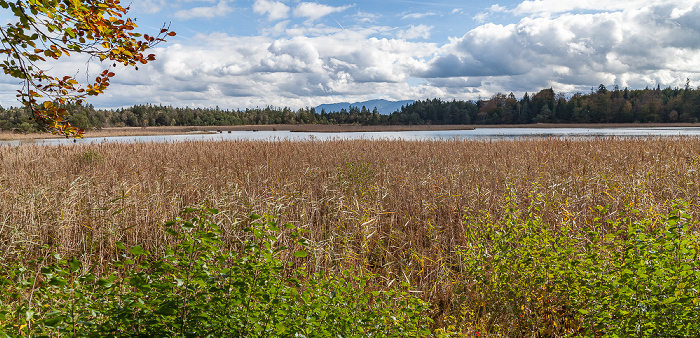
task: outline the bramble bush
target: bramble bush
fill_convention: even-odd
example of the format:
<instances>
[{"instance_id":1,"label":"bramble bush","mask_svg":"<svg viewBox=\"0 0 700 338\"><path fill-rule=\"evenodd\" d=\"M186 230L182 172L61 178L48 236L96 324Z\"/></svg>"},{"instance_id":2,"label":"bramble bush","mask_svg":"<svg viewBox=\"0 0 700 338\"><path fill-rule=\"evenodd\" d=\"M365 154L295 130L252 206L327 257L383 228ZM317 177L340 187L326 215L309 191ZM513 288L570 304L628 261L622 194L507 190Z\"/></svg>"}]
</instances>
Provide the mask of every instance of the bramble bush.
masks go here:
<instances>
[{"instance_id":1,"label":"bramble bush","mask_svg":"<svg viewBox=\"0 0 700 338\"><path fill-rule=\"evenodd\" d=\"M426 303L396 288L384 291L372 291L371 276L360 277L351 271L335 276L321 272L310 274L300 268L294 269L280 260L280 254L289 248L280 245L281 235L300 245L306 244L299 230L288 223L280 227L273 218L253 215L245 222L244 232L248 233L238 250L229 250L220 238L221 228L211 220L217 209L185 209L185 214L194 215L189 219L178 218L166 224L168 234L177 238L177 244L167 247L157 255L137 245L129 248L118 242L118 247L123 253L120 260L110 263L109 274L101 276L95 274L97 266L85 267L75 258L66 259L57 254L30 262L1 262L4 273L0 278L0 337L51 337L62 336L85 337L357 337L412 337L429 335ZM302 250L292 254L302 259L308 254Z\"/></svg>"}]
</instances>

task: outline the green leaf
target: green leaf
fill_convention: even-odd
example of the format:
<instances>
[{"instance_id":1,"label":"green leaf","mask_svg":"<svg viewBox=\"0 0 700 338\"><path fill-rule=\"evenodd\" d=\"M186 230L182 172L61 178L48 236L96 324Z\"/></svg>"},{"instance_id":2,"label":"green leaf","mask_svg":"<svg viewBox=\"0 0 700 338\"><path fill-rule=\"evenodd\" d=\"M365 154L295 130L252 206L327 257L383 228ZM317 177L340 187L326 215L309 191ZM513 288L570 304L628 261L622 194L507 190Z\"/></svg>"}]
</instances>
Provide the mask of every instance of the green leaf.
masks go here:
<instances>
[{"instance_id":1,"label":"green leaf","mask_svg":"<svg viewBox=\"0 0 700 338\"><path fill-rule=\"evenodd\" d=\"M302 250L300 250L295 252L294 252L293 256L301 258L307 257L307 252Z\"/></svg>"},{"instance_id":2,"label":"green leaf","mask_svg":"<svg viewBox=\"0 0 700 338\"><path fill-rule=\"evenodd\" d=\"M72 257L69 263L71 271L72 272L76 272L81 266L81 262L79 261L74 257Z\"/></svg>"},{"instance_id":3,"label":"green leaf","mask_svg":"<svg viewBox=\"0 0 700 338\"><path fill-rule=\"evenodd\" d=\"M64 320L64 318L60 316L56 316L58 317L47 318L49 319L44 320L44 325L50 327L54 327L59 324Z\"/></svg>"},{"instance_id":4,"label":"green leaf","mask_svg":"<svg viewBox=\"0 0 700 338\"><path fill-rule=\"evenodd\" d=\"M111 280L103 278L99 278L97 282L98 285L102 287L108 288L112 286L112 284L113 280Z\"/></svg>"},{"instance_id":5,"label":"green leaf","mask_svg":"<svg viewBox=\"0 0 700 338\"><path fill-rule=\"evenodd\" d=\"M67 284L67 281L63 279L56 277L52 277L48 282L49 285L56 286L63 286Z\"/></svg>"},{"instance_id":6,"label":"green leaf","mask_svg":"<svg viewBox=\"0 0 700 338\"><path fill-rule=\"evenodd\" d=\"M157 314L168 315L174 315L177 313L178 307L177 300L169 300L164 303L155 311Z\"/></svg>"},{"instance_id":7,"label":"green leaf","mask_svg":"<svg viewBox=\"0 0 700 338\"><path fill-rule=\"evenodd\" d=\"M136 256L146 254L146 250L141 247L140 245L135 245L137 246L133 246L130 250L130 253Z\"/></svg>"},{"instance_id":8,"label":"green leaf","mask_svg":"<svg viewBox=\"0 0 700 338\"><path fill-rule=\"evenodd\" d=\"M674 297L670 297L666 299L663 302L663 304L668 304L672 303L676 301L676 298Z\"/></svg>"}]
</instances>

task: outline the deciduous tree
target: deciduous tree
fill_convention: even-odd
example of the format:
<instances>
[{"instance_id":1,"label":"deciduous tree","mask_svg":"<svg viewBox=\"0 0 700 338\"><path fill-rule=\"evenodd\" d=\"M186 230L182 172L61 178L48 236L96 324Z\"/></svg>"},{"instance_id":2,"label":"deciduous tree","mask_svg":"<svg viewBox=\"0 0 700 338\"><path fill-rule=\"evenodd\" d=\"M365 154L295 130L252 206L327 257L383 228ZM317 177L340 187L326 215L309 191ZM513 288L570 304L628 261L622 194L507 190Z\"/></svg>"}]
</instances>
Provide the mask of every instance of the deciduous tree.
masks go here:
<instances>
[{"instance_id":1,"label":"deciduous tree","mask_svg":"<svg viewBox=\"0 0 700 338\"><path fill-rule=\"evenodd\" d=\"M110 85L110 79L115 75L113 68L120 64L138 69L138 65L155 60L155 55L145 53L148 49L163 41L165 37L176 35L166 25L153 36L135 32L137 25L127 15L129 8L121 5L119 0L22 0L10 1L0 0L0 7L11 14L12 20L0 27L0 54L6 57L0 64L4 73L20 80L23 84L16 97L32 112L34 118L44 127L57 134L82 138L82 130L70 125L67 119L70 113L61 107L67 103L79 104L88 96L99 95ZM73 55L85 54L106 64L100 74L83 86L77 80L77 74L54 74L48 68L48 62Z\"/></svg>"}]
</instances>

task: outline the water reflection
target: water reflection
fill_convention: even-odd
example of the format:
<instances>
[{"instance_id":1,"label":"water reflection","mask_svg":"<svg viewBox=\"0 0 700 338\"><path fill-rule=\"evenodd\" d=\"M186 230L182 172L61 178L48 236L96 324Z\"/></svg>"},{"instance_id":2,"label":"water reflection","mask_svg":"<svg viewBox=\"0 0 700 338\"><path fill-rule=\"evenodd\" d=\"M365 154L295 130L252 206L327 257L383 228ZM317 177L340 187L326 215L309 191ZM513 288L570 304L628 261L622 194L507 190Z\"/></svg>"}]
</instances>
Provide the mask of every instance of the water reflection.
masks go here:
<instances>
[{"instance_id":1,"label":"water reflection","mask_svg":"<svg viewBox=\"0 0 700 338\"><path fill-rule=\"evenodd\" d=\"M52 139L9 141L0 141L0 145L40 144L46 145L95 143L108 142L130 143L137 142L175 142L209 140L293 140L299 141L320 140L344 140L363 139L386 140L420 140L443 139L511 139L535 137L569 137L574 138L601 137L670 137L685 136L700 137L700 127L659 127L657 128L479 128L472 130L416 131L368 132L357 132L335 133L275 131L232 131L228 133L195 133L180 135L135 136L78 139L75 143L73 139Z\"/></svg>"}]
</instances>

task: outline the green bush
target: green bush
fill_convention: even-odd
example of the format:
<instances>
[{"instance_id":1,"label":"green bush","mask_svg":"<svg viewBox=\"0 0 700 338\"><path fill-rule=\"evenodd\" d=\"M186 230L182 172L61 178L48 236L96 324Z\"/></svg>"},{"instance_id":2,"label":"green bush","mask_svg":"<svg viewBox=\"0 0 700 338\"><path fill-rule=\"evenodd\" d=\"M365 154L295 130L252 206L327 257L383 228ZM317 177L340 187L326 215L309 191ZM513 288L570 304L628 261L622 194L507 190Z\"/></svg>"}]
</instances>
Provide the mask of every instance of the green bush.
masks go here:
<instances>
[{"instance_id":1,"label":"green bush","mask_svg":"<svg viewBox=\"0 0 700 338\"><path fill-rule=\"evenodd\" d=\"M123 253L120 260L112 263L110 274L102 276L95 275L96 267L83 267L76 258L64 259L57 254L40 261L5 263L2 269L8 273L0 278L0 336L7 337L31 336L36 337L70 336L79 337L321 337L412 337L428 335L425 303L399 290L372 291L371 276L360 277L348 270L340 277L322 273L308 274L302 269L292 269L280 260L280 254L288 248L279 245L278 239L284 235L298 245L305 243L295 226L285 224L281 229L272 218L253 215L245 224L246 236L239 247L229 250L219 237L221 230L211 219L216 210L203 208L184 211L195 216L188 220L179 219L166 223L168 235L177 237L177 244L166 248L158 255L147 251L141 246L126 247L118 244ZM307 255L305 251L297 251L292 254L301 259Z\"/></svg>"},{"instance_id":2,"label":"green bush","mask_svg":"<svg viewBox=\"0 0 700 338\"><path fill-rule=\"evenodd\" d=\"M685 204L680 203L673 206L674 210L667 214L660 215L658 219L648 219L643 221L629 222L626 230L604 236L602 240L590 243L573 263L572 282L569 286L588 332L606 336L669 337L700 337L700 324L697 319L700 309L700 261L699 257L700 237L690 230ZM614 225L624 224L628 219L624 216L620 221L610 222Z\"/></svg>"},{"instance_id":3,"label":"green bush","mask_svg":"<svg viewBox=\"0 0 700 338\"><path fill-rule=\"evenodd\" d=\"M522 336L536 334L542 336L629 337L700 337L698 318L700 311L700 237L688 220L686 204L677 203L669 213L639 220L638 212L630 208L627 213L605 223L596 218L593 228L545 224L531 214L524 216L512 205L498 222L475 225L468 237L469 245L461 250L466 270L464 282L468 290L463 300L462 322L507 336ZM606 213L606 207L598 207L599 212Z\"/></svg>"}]
</instances>

